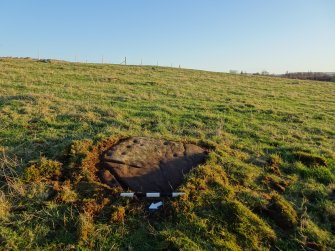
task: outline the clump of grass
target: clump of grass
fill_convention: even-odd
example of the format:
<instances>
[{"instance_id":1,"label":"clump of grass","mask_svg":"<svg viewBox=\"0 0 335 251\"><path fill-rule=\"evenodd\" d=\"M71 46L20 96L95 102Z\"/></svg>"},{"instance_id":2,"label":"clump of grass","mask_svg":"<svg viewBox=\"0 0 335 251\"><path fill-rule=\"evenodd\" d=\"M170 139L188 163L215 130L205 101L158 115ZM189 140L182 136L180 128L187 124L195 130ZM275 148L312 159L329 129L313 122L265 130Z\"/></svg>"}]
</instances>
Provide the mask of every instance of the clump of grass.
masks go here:
<instances>
[{"instance_id":1,"label":"clump of grass","mask_svg":"<svg viewBox=\"0 0 335 251\"><path fill-rule=\"evenodd\" d=\"M274 241L277 237L273 229L264 221L255 214L249 209L241 203L236 201L229 202L224 202L223 205L222 210L226 211L226 217L230 216L231 217L229 221L233 226L230 226L231 230L237 233L246 242L247 246L252 247L257 247L261 242Z\"/></svg>"},{"instance_id":2,"label":"clump of grass","mask_svg":"<svg viewBox=\"0 0 335 251\"><path fill-rule=\"evenodd\" d=\"M25 192L25 190L24 186L22 182L19 178L19 175L17 171L21 169L21 164L15 156L13 157L9 157L6 153L4 149L0 152L0 188L12 195L15 196L24 196Z\"/></svg>"},{"instance_id":3,"label":"clump of grass","mask_svg":"<svg viewBox=\"0 0 335 251\"><path fill-rule=\"evenodd\" d=\"M197 251L204 250L195 242L191 238L180 231L173 231L169 229L170 230L164 230L160 232L160 234L164 239L166 244L164 245L164 249L172 250L176 249L177 250L192 250Z\"/></svg>"},{"instance_id":4,"label":"clump of grass","mask_svg":"<svg viewBox=\"0 0 335 251\"><path fill-rule=\"evenodd\" d=\"M303 237L304 243L303 243L305 247L312 247L310 246L318 247L318 250L333 250L335 247L335 242L333 237L332 234L317 226L311 219L307 218L303 219L299 227L299 232Z\"/></svg>"},{"instance_id":5,"label":"clump of grass","mask_svg":"<svg viewBox=\"0 0 335 251\"><path fill-rule=\"evenodd\" d=\"M126 213L125 207L121 206L116 206L118 207L115 207L111 216L111 221L116 223L123 222L125 217Z\"/></svg>"},{"instance_id":6,"label":"clump of grass","mask_svg":"<svg viewBox=\"0 0 335 251\"><path fill-rule=\"evenodd\" d=\"M323 166L313 167L315 168L307 167L304 164L300 162L296 162L294 165L295 171L301 176L305 179L313 178L314 179L324 184L329 184L334 182L335 180L335 176L333 172L327 167Z\"/></svg>"},{"instance_id":7,"label":"clump of grass","mask_svg":"<svg viewBox=\"0 0 335 251\"><path fill-rule=\"evenodd\" d=\"M69 154L71 158L71 162L78 164L79 163L85 158L92 148L92 144L93 144L92 140L86 139L84 140L76 140L72 142L70 149Z\"/></svg>"},{"instance_id":8,"label":"clump of grass","mask_svg":"<svg viewBox=\"0 0 335 251\"><path fill-rule=\"evenodd\" d=\"M277 175L281 175L280 169L279 168L280 166L283 162L283 160L280 155L276 154L271 154L269 157L269 162L271 167L270 168L271 172L272 172Z\"/></svg>"},{"instance_id":9,"label":"clump of grass","mask_svg":"<svg viewBox=\"0 0 335 251\"><path fill-rule=\"evenodd\" d=\"M44 157L42 157L38 162L31 165L27 167L24 173L24 178L27 182L34 181L46 180L50 179L54 180L58 178L61 174L62 167L62 163L59 162L54 160L50 160Z\"/></svg>"},{"instance_id":10,"label":"clump of grass","mask_svg":"<svg viewBox=\"0 0 335 251\"><path fill-rule=\"evenodd\" d=\"M271 197L267 194L262 193L259 191L255 191L251 189L241 189L241 191L237 192L237 197L242 203L246 205L253 211L259 212L263 212L267 208L269 201L269 197Z\"/></svg>"},{"instance_id":11,"label":"clump of grass","mask_svg":"<svg viewBox=\"0 0 335 251\"><path fill-rule=\"evenodd\" d=\"M268 213L270 217L274 220L277 225L286 230L293 230L293 228L297 225L298 219L297 213L291 204L280 195L276 193L273 193L272 196L270 203L268 206Z\"/></svg>"},{"instance_id":12,"label":"clump of grass","mask_svg":"<svg viewBox=\"0 0 335 251\"><path fill-rule=\"evenodd\" d=\"M61 201L68 203L72 203L78 200L78 194L73 190L72 190L70 182L64 182L64 183L61 187L59 192L58 197Z\"/></svg>"},{"instance_id":13,"label":"clump of grass","mask_svg":"<svg viewBox=\"0 0 335 251\"><path fill-rule=\"evenodd\" d=\"M0 191L0 221L8 219L8 218L10 214L11 204L2 191Z\"/></svg>"},{"instance_id":14,"label":"clump of grass","mask_svg":"<svg viewBox=\"0 0 335 251\"><path fill-rule=\"evenodd\" d=\"M88 244L90 237L94 232L94 228L95 229L92 215L87 212L84 212L79 215L78 228L78 237L79 241L85 244Z\"/></svg>"},{"instance_id":15,"label":"clump of grass","mask_svg":"<svg viewBox=\"0 0 335 251\"><path fill-rule=\"evenodd\" d=\"M269 245L273 241L277 239L276 234L272 228L264 221L247 207L236 199L233 187L229 184L227 176L223 168L214 163L219 160L210 155L207 165L202 166L193 171L183 189L186 192L187 196L180 198L180 204L174 204L177 215L181 215L177 224L190 227L184 227L182 233L185 242L194 247L210 249L212 248L238 250L244 248L251 248L255 249ZM213 231L224 232L224 236L218 235L225 240L220 242L217 235L213 235ZM198 236L199 240L195 243L186 240L194 235ZM181 243L169 236L170 239L178 248L183 247ZM238 245L232 236L236 236ZM209 218L205 215L213 215ZM199 242L203 244L198 246ZM207 241L207 247L206 244L205 238Z\"/></svg>"},{"instance_id":16,"label":"clump of grass","mask_svg":"<svg viewBox=\"0 0 335 251\"><path fill-rule=\"evenodd\" d=\"M27 191L25 196L31 200L35 203L42 203L48 199L51 193L52 189L50 185L50 184L43 182L33 182L35 183L30 183L27 187Z\"/></svg>"},{"instance_id":17,"label":"clump of grass","mask_svg":"<svg viewBox=\"0 0 335 251\"><path fill-rule=\"evenodd\" d=\"M303 185L300 189L301 194L305 197L311 202L314 203L324 201L327 197L327 187L324 185L316 182L312 179L306 180Z\"/></svg>"},{"instance_id":18,"label":"clump of grass","mask_svg":"<svg viewBox=\"0 0 335 251\"><path fill-rule=\"evenodd\" d=\"M329 222L330 223L331 223L335 224L335 206L333 202L329 201L328 200L325 204L324 202L323 209L324 209L322 213L324 214L324 216L325 220Z\"/></svg>"}]
</instances>

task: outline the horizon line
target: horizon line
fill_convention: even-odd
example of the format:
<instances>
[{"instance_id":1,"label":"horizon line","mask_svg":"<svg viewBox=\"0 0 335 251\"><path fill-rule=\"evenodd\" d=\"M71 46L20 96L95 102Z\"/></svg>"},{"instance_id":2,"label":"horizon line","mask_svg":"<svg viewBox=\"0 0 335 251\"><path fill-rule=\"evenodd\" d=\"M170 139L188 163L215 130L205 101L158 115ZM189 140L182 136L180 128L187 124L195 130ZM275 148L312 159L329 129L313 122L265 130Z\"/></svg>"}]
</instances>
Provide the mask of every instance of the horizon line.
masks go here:
<instances>
[{"instance_id":1,"label":"horizon line","mask_svg":"<svg viewBox=\"0 0 335 251\"><path fill-rule=\"evenodd\" d=\"M138 66L145 66L160 67L180 69L194 70L217 73L224 73L242 75L253 75L255 74L272 76L284 75L290 73L321 73L333 75L335 71L313 71L309 70L305 71L287 71L283 73L275 73L265 70L253 72L250 72L243 70L232 69L220 71L204 69L202 68L195 68L181 67L181 64L176 64L179 66L172 66L175 64L167 65L159 65L159 61L157 61L157 64L143 64L141 59L141 64L125 64L125 61L118 63L111 62L105 61L103 55L100 63L99 60L94 61L88 60L68 60L57 58L49 58L25 56L0 56L0 59L27 59L39 61L44 60L50 60L71 63L89 64L108 65L115 65Z\"/></svg>"}]
</instances>

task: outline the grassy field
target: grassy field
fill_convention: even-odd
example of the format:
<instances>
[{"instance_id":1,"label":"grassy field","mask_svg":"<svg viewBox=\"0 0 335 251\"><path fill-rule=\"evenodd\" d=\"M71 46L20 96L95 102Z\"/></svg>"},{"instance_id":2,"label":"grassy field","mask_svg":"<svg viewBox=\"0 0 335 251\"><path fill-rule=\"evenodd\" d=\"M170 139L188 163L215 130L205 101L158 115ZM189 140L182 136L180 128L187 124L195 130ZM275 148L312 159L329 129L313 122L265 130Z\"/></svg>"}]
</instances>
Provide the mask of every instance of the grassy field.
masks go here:
<instances>
[{"instance_id":1,"label":"grassy field","mask_svg":"<svg viewBox=\"0 0 335 251\"><path fill-rule=\"evenodd\" d=\"M53 61L45 63L28 59L0 59L0 249L71 250L76 249L125 250L335 250L335 83L305 81L256 76L237 75L160 67L86 64ZM94 168L100 152L118 140L130 136L146 136L201 144L211 150L207 162L189 174L181 190L187 194L183 198L167 200L163 209L156 213L147 212L149 201L122 199L117 196L117 190L110 189L99 183L94 174Z\"/></svg>"}]
</instances>

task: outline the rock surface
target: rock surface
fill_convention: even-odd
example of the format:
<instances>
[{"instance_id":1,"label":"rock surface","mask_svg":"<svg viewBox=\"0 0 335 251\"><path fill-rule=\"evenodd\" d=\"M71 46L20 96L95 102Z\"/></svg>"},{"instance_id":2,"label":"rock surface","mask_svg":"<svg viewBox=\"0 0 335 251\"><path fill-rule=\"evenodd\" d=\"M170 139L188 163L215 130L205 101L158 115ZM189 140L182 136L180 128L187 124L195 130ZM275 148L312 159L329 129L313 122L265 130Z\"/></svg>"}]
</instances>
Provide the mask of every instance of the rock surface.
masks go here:
<instances>
[{"instance_id":1,"label":"rock surface","mask_svg":"<svg viewBox=\"0 0 335 251\"><path fill-rule=\"evenodd\" d=\"M135 192L155 192L168 193L174 191L177 187L181 185L185 174L189 172L192 168L204 162L207 154L207 152L202 148L193 144L187 144L150 138L140 137L133 137L120 142L107 151L102 157L102 166L106 169L101 171L100 177L104 183L112 186L116 182L110 182L114 179L109 175L112 174L120 185L125 189L129 189Z\"/></svg>"}]
</instances>

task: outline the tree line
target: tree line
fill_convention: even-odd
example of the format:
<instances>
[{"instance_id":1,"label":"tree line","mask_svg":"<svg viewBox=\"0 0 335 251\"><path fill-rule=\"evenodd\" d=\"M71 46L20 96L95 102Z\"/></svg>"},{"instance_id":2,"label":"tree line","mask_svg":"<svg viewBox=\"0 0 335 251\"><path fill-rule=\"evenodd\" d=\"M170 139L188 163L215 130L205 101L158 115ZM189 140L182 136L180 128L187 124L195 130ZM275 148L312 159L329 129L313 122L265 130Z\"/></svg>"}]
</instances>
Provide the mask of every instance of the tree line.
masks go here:
<instances>
[{"instance_id":1,"label":"tree line","mask_svg":"<svg viewBox=\"0 0 335 251\"><path fill-rule=\"evenodd\" d=\"M278 76L292 79L310 80L325 81L329 81L327 82L334 81L335 83L335 74L333 75L328 73L318 72L296 72L292 73L286 73Z\"/></svg>"}]
</instances>

